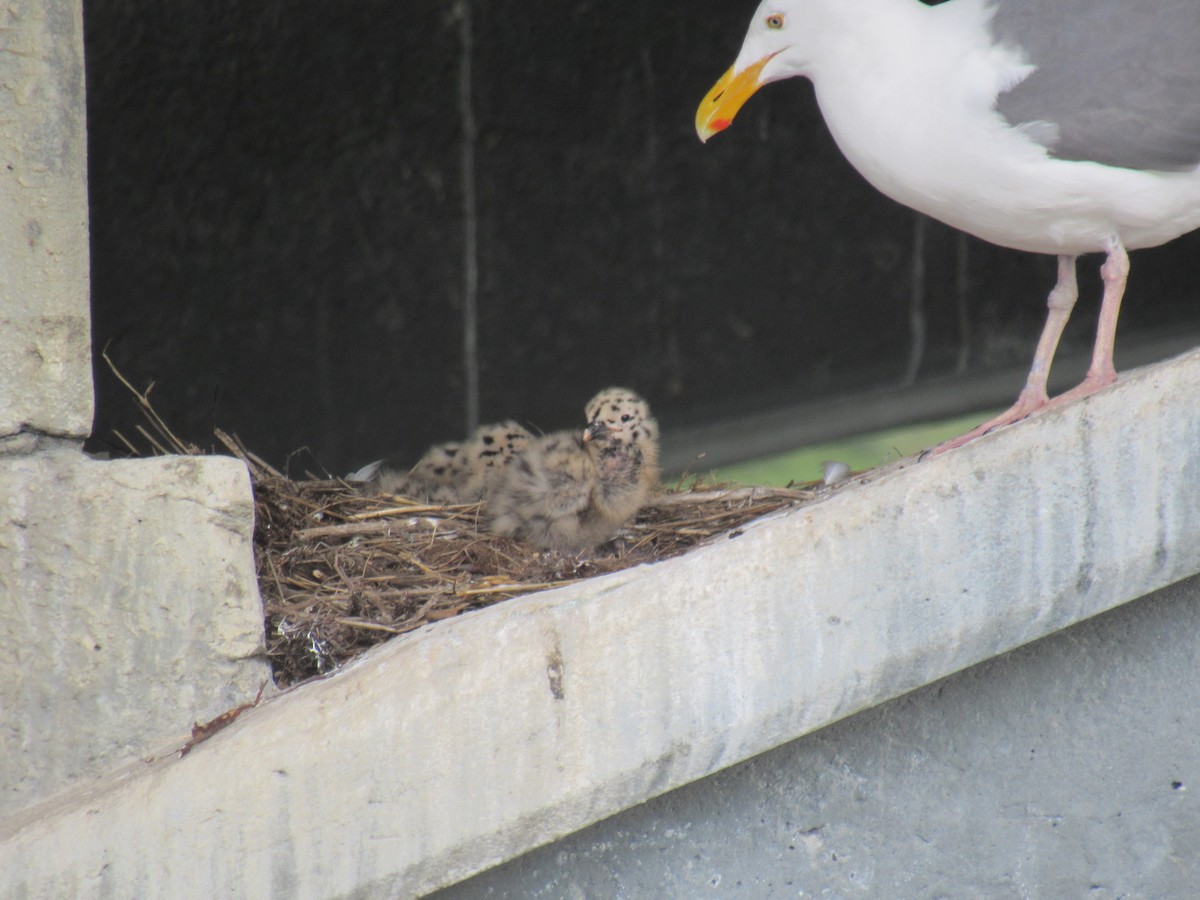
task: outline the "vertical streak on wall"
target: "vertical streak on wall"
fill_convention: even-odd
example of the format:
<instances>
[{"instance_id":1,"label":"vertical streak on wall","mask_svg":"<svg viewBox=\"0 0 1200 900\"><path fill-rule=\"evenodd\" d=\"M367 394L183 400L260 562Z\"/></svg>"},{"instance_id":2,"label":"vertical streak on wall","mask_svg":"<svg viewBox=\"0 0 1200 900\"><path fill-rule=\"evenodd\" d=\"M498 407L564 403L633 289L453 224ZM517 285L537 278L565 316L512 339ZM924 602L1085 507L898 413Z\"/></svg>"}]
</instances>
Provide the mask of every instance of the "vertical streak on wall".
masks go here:
<instances>
[{"instance_id":1,"label":"vertical streak on wall","mask_svg":"<svg viewBox=\"0 0 1200 900\"><path fill-rule=\"evenodd\" d=\"M669 395L678 397L684 390L684 368L679 343L676 291L671 288L666 272L665 236L666 220L664 196L657 170L661 159L660 120L657 109L657 87L650 47L645 43L639 49L644 88L645 112L644 132L646 137L642 171L644 189L649 193L653 238L651 249L654 267L649 279L650 295L646 300L651 304L659 330L663 354L660 364Z\"/></svg>"},{"instance_id":2,"label":"vertical streak on wall","mask_svg":"<svg viewBox=\"0 0 1200 900\"><path fill-rule=\"evenodd\" d=\"M335 399L330 333L333 326L330 313L330 298L323 292L318 292L314 299L313 316L313 358L317 403L321 425L322 451L333 459L339 459L342 450L340 437L343 431L340 406Z\"/></svg>"},{"instance_id":3,"label":"vertical streak on wall","mask_svg":"<svg viewBox=\"0 0 1200 900\"><path fill-rule=\"evenodd\" d=\"M460 33L460 63L459 108L461 124L461 162L463 213L463 272L464 276L462 308L464 384L466 432L470 433L479 425L480 411L478 343L478 267L477 206L475 172L475 155L476 129L471 92L473 44L470 0L460 0L457 8Z\"/></svg>"}]
</instances>

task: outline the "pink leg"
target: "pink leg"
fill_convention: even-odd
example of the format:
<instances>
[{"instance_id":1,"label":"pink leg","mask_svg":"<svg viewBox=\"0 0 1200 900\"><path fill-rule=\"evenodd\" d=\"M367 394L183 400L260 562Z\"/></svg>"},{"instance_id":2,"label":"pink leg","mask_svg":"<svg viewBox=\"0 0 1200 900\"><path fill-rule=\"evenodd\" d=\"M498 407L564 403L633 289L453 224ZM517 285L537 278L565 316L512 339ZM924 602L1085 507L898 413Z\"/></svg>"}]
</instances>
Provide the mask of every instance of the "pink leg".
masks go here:
<instances>
[{"instance_id":1,"label":"pink leg","mask_svg":"<svg viewBox=\"0 0 1200 900\"><path fill-rule=\"evenodd\" d=\"M1120 239L1114 236L1109 242L1107 248L1107 259L1101 268L1104 290L1092 360L1084 381L1069 391L1055 398L1049 405L1055 407L1083 398L1115 382L1117 378L1113 357L1116 326L1129 270L1128 255Z\"/></svg>"},{"instance_id":2,"label":"pink leg","mask_svg":"<svg viewBox=\"0 0 1200 900\"><path fill-rule=\"evenodd\" d=\"M1063 331L1078 297L1074 256L1062 255L1058 257L1058 279L1048 298L1048 313L1026 384L1012 407L957 438L942 443L926 452L925 456L933 456L961 446L995 428L1015 422L1048 405L1049 401L1046 388L1050 367Z\"/></svg>"}]
</instances>

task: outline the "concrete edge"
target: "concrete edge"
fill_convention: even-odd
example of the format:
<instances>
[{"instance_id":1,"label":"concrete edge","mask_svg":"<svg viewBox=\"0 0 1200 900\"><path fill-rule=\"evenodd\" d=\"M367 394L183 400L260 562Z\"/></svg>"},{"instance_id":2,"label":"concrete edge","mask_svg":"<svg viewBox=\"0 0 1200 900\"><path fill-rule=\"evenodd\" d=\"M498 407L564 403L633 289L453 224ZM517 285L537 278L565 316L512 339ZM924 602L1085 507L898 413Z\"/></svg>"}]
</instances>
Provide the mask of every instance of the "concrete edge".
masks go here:
<instances>
[{"instance_id":1,"label":"concrete edge","mask_svg":"<svg viewBox=\"0 0 1200 900\"><path fill-rule=\"evenodd\" d=\"M1200 571L1200 351L1137 372L1085 403L1049 413L928 463L904 461L815 505L757 522L735 540L723 539L678 559L514 601L390 642L325 680L275 698L179 760L173 756L0 825L0 895L13 896L188 893L295 896L410 896L441 887L693 780Z\"/></svg>"}]
</instances>

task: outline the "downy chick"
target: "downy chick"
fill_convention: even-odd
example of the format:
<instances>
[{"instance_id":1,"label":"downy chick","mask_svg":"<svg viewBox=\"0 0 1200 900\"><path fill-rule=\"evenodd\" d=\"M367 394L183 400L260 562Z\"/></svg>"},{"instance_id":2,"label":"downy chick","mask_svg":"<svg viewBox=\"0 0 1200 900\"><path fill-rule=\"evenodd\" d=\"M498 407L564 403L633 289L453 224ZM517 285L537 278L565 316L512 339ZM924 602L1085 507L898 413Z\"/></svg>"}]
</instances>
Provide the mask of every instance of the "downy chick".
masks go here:
<instances>
[{"instance_id":1,"label":"downy chick","mask_svg":"<svg viewBox=\"0 0 1200 900\"><path fill-rule=\"evenodd\" d=\"M538 437L508 468L488 503L489 528L496 533L522 538L542 548L569 551L588 549L611 539L646 501L658 480L658 427L645 400L628 389L609 388L595 396L587 405L588 424L582 433L565 431Z\"/></svg>"},{"instance_id":2,"label":"downy chick","mask_svg":"<svg viewBox=\"0 0 1200 900\"><path fill-rule=\"evenodd\" d=\"M434 445L408 472L386 468L380 469L366 486L370 493L395 493L439 503L466 503L478 501L489 494L513 458L524 450L532 438L528 431L514 421L479 426L467 441Z\"/></svg>"}]
</instances>

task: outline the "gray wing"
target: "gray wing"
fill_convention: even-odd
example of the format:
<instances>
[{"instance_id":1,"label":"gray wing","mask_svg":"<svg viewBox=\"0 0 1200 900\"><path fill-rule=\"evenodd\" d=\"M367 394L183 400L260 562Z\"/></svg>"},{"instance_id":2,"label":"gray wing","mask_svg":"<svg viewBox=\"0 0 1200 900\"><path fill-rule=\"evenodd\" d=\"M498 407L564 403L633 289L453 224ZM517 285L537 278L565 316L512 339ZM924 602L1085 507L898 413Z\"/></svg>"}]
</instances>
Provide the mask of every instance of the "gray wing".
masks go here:
<instances>
[{"instance_id":1,"label":"gray wing","mask_svg":"<svg viewBox=\"0 0 1200 900\"><path fill-rule=\"evenodd\" d=\"M996 109L1006 120L1046 146L1054 157L1137 169L1171 171L1189 170L1200 164L1200 0L994 0L993 36L1003 45L1020 49L1037 70L996 100Z\"/></svg>"}]
</instances>

